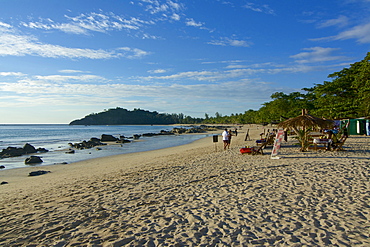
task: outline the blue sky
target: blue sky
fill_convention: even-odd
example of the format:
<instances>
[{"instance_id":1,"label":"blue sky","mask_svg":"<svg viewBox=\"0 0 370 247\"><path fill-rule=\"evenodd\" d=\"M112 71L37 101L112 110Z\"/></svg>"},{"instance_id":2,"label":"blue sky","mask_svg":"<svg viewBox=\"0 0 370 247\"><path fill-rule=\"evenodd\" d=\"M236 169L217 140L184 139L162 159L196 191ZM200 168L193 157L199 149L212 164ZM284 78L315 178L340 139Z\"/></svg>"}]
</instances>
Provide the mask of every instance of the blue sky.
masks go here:
<instances>
[{"instance_id":1,"label":"blue sky","mask_svg":"<svg viewBox=\"0 0 370 247\"><path fill-rule=\"evenodd\" d=\"M93 0L0 0L0 123L66 123L106 109L120 107L131 110L137 108L164 113L181 113L194 117L214 116L216 112L225 115L244 112L250 109L258 110L264 102L268 102L272 93L277 92L291 93L327 80L328 75L364 58L370 47L370 0L303 0L287 1L265 0L108 0L103 1Z\"/></svg>"}]
</instances>

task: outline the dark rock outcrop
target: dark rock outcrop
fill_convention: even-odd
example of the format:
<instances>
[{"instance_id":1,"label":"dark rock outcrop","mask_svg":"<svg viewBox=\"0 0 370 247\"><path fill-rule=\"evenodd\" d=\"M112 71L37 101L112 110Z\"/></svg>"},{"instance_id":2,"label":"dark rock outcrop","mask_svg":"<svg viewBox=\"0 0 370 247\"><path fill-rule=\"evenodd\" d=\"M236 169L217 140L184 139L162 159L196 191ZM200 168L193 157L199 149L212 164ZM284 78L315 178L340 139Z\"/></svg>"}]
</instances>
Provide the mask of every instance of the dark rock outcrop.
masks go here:
<instances>
[{"instance_id":1,"label":"dark rock outcrop","mask_svg":"<svg viewBox=\"0 0 370 247\"><path fill-rule=\"evenodd\" d=\"M78 149L88 149L92 148L96 146L107 145L104 143L102 143L100 139L93 137L88 141L84 141L80 143L73 143L75 144L69 143L69 145L70 147Z\"/></svg>"},{"instance_id":2,"label":"dark rock outcrop","mask_svg":"<svg viewBox=\"0 0 370 247\"><path fill-rule=\"evenodd\" d=\"M50 173L50 171L38 170L40 171L34 171L29 173L29 176L37 176L45 174Z\"/></svg>"},{"instance_id":3,"label":"dark rock outcrop","mask_svg":"<svg viewBox=\"0 0 370 247\"><path fill-rule=\"evenodd\" d=\"M1 159L2 158L15 157L24 155L25 153L23 149L23 148L14 147L10 147L10 146L5 149L4 148L0 154Z\"/></svg>"},{"instance_id":4,"label":"dark rock outcrop","mask_svg":"<svg viewBox=\"0 0 370 247\"><path fill-rule=\"evenodd\" d=\"M102 134L100 141L103 142L118 141L119 139L111 135Z\"/></svg>"},{"instance_id":5,"label":"dark rock outcrop","mask_svg":"<svg viewBox=\"0 0 370 247\"><path fill-rule=\"evenodd\" d=\"M31 156L25 160L25 164L34 164L41 163L44 161L38 156Z\"/></svg>"},{"instance_id":6,"label":"dark rock outcrop","mask_svg":"<svg viewBox=\"0 0 370 247\"><path fill-rule=\"evenodd\" d=\"M47 152L49 151L44 148L40 148L36 149L35 147L30 144L26 143L23 147L24 148L14 147L10 147L10 146L0 152L0 158L5 158L21 156L27 154L42 152Z\"/></svg>"},{"instance_id":7,"label":"dark rock outcrop","mask_svg":"<svg viewBox=\"0 0 370 247\"><path fill-rule=\"evenodd\" d=\"M25 154L36 153L37 151L35 147L27 143L23 146L23 150Z\"/></svg>"}]
</instances>

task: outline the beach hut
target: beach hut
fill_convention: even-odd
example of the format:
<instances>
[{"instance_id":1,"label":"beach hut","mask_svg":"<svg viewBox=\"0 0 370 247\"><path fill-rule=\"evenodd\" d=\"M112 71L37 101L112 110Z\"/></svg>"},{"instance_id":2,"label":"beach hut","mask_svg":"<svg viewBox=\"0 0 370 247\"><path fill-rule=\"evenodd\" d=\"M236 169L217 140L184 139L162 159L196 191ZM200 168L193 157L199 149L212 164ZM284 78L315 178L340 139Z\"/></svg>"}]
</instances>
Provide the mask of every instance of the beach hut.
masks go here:
<instances>
[{"instance_id":1,"label":"beach hut","mask_svg":"<svg viewBox=\"0 0 370 247\"><path fill-rule=\"evenodd\" d=\"M341 124L340 127L342 128L348 124L348 134L351 135L370 135L370 131L369 127L370 123L370 119L360 118L356 119L349 119L341 120Z\"/></svg>"},{"instance_id":2,"label":"beach hut","mask_svg":"<svg viewBox=\"0 0 370 247\"><path fill-rule=\"evenodd\" d=\"M302 115L294 118L291 118L280 123L278 125L279 128L288 129L290 129L294 131L297 135L298 141L300 142L301 146L301 151L307 151L309 144L310 146L309 139L309 133L315 129L331 128L335 125L333 121L320 118L307 114L307 110L302 110Z\"/></svg>"}]
</instances>

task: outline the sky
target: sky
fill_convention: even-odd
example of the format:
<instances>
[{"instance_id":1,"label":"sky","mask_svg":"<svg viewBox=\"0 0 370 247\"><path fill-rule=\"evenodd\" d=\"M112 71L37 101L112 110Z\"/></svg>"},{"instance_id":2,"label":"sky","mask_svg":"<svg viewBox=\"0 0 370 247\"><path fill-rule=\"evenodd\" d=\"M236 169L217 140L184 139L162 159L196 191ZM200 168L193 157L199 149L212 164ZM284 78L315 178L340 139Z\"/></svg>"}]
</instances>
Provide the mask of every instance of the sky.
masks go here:
<instances>
[{"instance_id":1,"label":"sky","mask_svg":"<svg viewBox=\"0 0 370 247\"><path fill-rule=\"evenodd\" d=\"M291 1L259 0L49 0L0 0L0 124L21 123L68 123L87 115L118 107L130 110L137 108L162 113L182 113L187 116L204 118L206 113L212 117L216 114L227 115L242 113L250 109L257 110L265 103L271 101L271 95L276 92L297 92L328 80L327 76L363 59L370 50L370 0L297 0Z\"/></svg>"}]
</instances>

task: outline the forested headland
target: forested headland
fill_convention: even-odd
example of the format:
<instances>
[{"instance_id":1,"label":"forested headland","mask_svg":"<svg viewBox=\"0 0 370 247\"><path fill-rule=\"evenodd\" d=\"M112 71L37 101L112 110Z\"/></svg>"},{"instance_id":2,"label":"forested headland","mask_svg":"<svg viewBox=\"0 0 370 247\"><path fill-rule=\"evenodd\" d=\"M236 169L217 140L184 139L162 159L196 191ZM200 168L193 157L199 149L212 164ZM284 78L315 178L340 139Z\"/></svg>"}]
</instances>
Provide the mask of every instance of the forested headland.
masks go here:
<instances>
[{"instance_id":1,"label":"forested headland","mask_svg":"<svg viewBox=\"0 0 370 247\"><path fill-rule=\"evenodd\" d=\"M259 110L248 110L243 113L234 113L229 116L223 116L216 112L215 116L211 117L206 113L204 118L195 118L181 114L166 114L138 109L131 111L121 108L110 109L100 113L93 113L81 119L72 121L70 125L121 125L144 124L233 124L260 123L265 123L278 122L287 118L295 117L300 114L301 109L307 109L311 115L329 119L337 119L366 117L370 116L370 51L363 60L350 65L350 67L328 75L329 80L320 84L316 84L310 88L303 88L301 92L294 92L287 94L281 92L277 92L271 95L272 100L263 104Z\"/></svg>"},{"instance_id":2,"label":"forested headland","mask_svg":"<svg viewBox=\"0 0 370 247\"><path fill-rule=\"evenodd\" d=\"M204 120L200 118L194 118L187 116L183 114L173 114L159 113L155 111L151 112L146 110L139 109L135 109L132 111L118 107L117 108L106 110L102 112L98 113L93 113L88 115L81 119L72 121L69 125L163 125L183 123L187 123L196 124L200 123Z\"/></svg>"}]
</instances>

